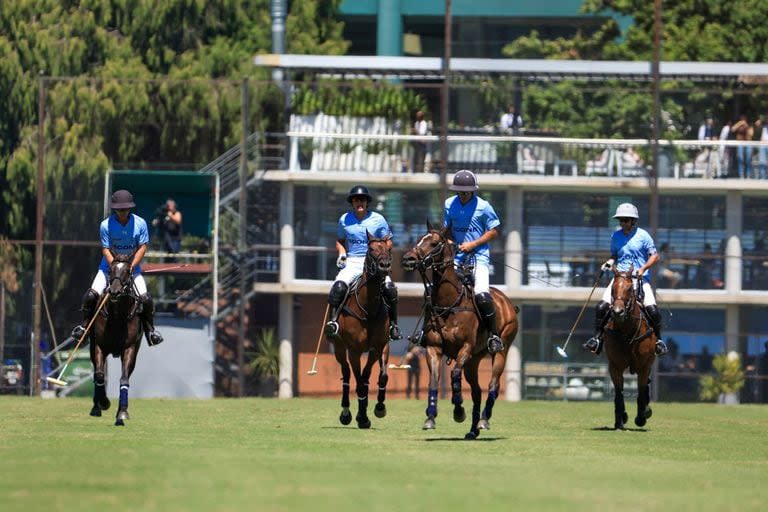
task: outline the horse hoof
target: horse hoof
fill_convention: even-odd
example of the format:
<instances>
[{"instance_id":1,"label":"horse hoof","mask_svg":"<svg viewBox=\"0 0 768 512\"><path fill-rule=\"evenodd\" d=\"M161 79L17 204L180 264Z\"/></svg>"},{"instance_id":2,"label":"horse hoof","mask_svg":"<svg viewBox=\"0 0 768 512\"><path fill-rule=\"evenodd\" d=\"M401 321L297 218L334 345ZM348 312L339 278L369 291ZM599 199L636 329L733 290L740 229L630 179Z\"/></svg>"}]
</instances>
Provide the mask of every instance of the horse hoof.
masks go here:
<instances>
[{"instance_id":1,"label":"horse hoof","mask_svg":"<svg viewBox=\"0 0 768 512\"><path fill-rule=\"evenodd\" d=\"M425 430L432 430L436 428L436 424L434 419L432 418L427 418L424 423L422 429Z\"/></svg>"},{"instance_id":2,"label":"horse hoof","mask_svg":"<svg viewBox=\"0 0 768 512\"><path fill-rule=\"evenodd\" d=\"M464 439L467 440L474 440L478 438L479 434L479 430L471 430L465 435Z\"/></svg>"},{"instance_id":3,"label":"horse hoof","mask_svg":"<svg viewBox=\"0 0 768 512\"><path fill-rule=\"evenodd\" d=\"M645 426L646 422L646 417L643 415L638 415L634 420L636 426L641 427Z\"/></svg>"},{"instance_id":4,"label":"horse hoof","mask_svg":"<svg viewBox=\"0 0 768 512\"><path fill-rule=\"evenodd\" d=\"M480 419L478 423L478 430L490 430L490 424L488 420L486 419Z\"/></svg>"},{"instance_id":5,"label":"horse hoof","mask_svg":"<svg viewBox=\"0 0 768 512\"><path fill-rule=\"evenodd\" d=\"M102 415L102 411L99 407L94 405L90 412L90 416L97 417L101 417Z\"/></svg>"},{"instance_id":6,"label":"horse hoof","mask_svg":"<svg viewBox=\"0 0 768 512\"><path fill-rule=\"evenodd\" d=\"M374 413L377 418L383 418L386 416L387 410L386 412L386 407L384 403L377 403L374 408Z\"/></svg>"},{"instance_id":7,"label":"horse hoof","mask_svg":"<svg viewBox=\"0 0 768 512\"><path fill-rule=\"evenodd\" d=\"M455 422L460 423L465 421L466 419L466 414L465 409L461 406L456 406L454 409L453 414L453 418Z\"/></svg>"},{"instance_id":8,"label":"horse hoof","mask_svg":"<svg viewBox=\"0 0 768 512\"><path fill-rule=\"evenodd\" d=\"M104 400L99 403L99 408L100 406L101 410L106 411L110 409L111 403L109 399L108 398L104 398Z\"/></svg>"},{"instance_id":9,"label":"horse hoof","mask_svg":"<svg viewBox=\"0 0 768 512\"><path fill-rule=\"evenodd\" d=\"M624 423L622 423L616 422L614 425L614 430L625 430Z\"/></svg>"},{"instance_id":10,"label":"horse hoof","mask_svg":"<svg viewBox=\"0 0 768 512\"><path fill-rule=\"evenodd\" d=\"M652 409L649 407L645 409L644 415L646 419L649 419L652 415Z\"/></svg>"},{"instance_id":11,"label":"horse hoof","mask_svg":"<svg viewBox=\"0 0 768 512\"><path fill-rule=\"evenodd\" d=\"M115 426L124 426L125 424L123 420L118 418L115 422Z\"/></svg>"},{"instance_id":12,"label":"horse hoof","mask_svg":"<svg viewBox=\"0 0 768 512\"><path fill-rule=\"evenodd\" d=\"M350 424L352 420L352 416L350 411L348 410L343 410L339 418L340 423L343 425L348 425Z\"/></svg>"},{"instance_id":13,"label":"horse hoof","mask_svg":"<svg viewBox=\"0 0 768 512\"><path fill-rule=\"evenodd\" d=\"M356 419L358 426L359 429L368 429L371 427L371 423L370 419L366 417L362 418L358 417Z\"/></svg>"}]
</instances>

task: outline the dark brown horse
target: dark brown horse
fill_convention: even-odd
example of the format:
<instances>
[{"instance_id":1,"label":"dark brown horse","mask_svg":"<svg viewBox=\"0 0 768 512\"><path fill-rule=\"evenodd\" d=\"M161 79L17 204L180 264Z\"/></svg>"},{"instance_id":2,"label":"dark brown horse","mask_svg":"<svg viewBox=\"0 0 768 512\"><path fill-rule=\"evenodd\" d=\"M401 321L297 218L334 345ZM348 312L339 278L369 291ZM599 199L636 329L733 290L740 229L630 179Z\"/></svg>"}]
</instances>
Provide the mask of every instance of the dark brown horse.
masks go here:
<instances>
[{"instance_id":1,"label":"dark brown horse","mask_svg":"<svg viewBox=\"0 0 768 512\"><path fill-rule=\"evenodd\" d=\"M370 428L371 422L367 414L369 386L369 381L373 365L378 361L380 366L377 401L374 411L375 416L382 419L386 414L385 398L388 379L387 366L389 355L389 320L385 303L382 296L385 278L391 270L392 260L389 239L377 239L368 232L368 248L365 260L363 274L349 286L348 296L342 304L337 320L339 324L339 335L327 339L334 344L336 359L341 366L342 376L342 394L340 422L347 426L352 420L349 397L350 377L351 372L355 376L358 411L356 419L359 428L364 429ZM365 365L361 368L361 357L364 352L368 354Z\"/></svg>"},{"instance_id":2,"label":"dark brown horse","mask_svg":"<svg viewBox=\"0 0 768 512\"><path fill-rule=\"evenodd\" d=\"M428 366L430 372L429 395L424 429L434 429L437 412L437 398L442 356L455 361L451 374L452 402L454 406L453 416L455 421L462 422L466 419L461 392L461 370L470 386L473 405L471 428L464 438L473 439L478 438L480 429L489 429L493 407L499 393L500 379L505 366L506 355L518 331L517 309L505 295L495 288L490 289L495 306L498 333L504 344L504 350L492 356L492 373L485 405L481 415L482 391L478 381L478 370L481 360L488 355L487 345L484 341L488 334L482 326L472 291L460 279L454 268L454 245L446 228L439 230L427 223L428 231L411 250L403 254L402 265L406 271L419 270L425 285L425 316L422 343L426 346Z\"/></svg>"},{"instance_id":3,"label":"dark brown horse","mask_svg":"<svg viewBox=\"0 0 768 512\"><path fill-rule=\"evenodd\" d=\"M656 357L655 348L657 338L636 290L632 266L628 271L621 272L614 269L610 318L605 330L605 350L609 362L608 366L615 392L614 403L615 421L614 428L622 430L628 420L623 393L625 369L629 369L630 373L637 374L638 383L637 414L634 420L635 424L640 427L644 426L653 413L650 407L650 372Z\"/></svg>"},{"instance_id":4,"label":"dark brown horse","mask_svg":"<svg viewBox=\"0 0 768 512\"><path fill-rule=\"evenodd\" d=\"M105 368L107 355L121 358L122 372L120 379L119 404L115 425L122 426L128 418L128 401L129 379L134 369L143 333L139 316L139 301L134 288L130 265L133 255L126 256L117 254L109 269L107 292L111 295L104 308L95 319L91 335L90 356L94 371L94 388L93 405L90 415L101 416L102 411L110 408L110 402L106 395Z\"/></svg>"}]
</instances>

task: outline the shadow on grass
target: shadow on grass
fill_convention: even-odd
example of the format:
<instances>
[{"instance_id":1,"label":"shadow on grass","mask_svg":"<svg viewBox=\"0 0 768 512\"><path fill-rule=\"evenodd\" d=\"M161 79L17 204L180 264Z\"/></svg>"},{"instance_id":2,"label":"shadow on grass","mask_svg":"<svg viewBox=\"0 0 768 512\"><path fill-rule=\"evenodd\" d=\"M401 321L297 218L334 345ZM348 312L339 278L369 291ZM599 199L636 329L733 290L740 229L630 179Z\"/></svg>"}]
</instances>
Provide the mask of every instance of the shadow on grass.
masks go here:
<instances>
[{"instance_id":1,"label":"shadow on grass","mask_svg":"<svg viewBox=\"0 0 768 512\"><path fill-rule=\"evenodd\" d=\"M431 438L427 438L422 441L427 442L455 442L459 441L464 442L491 442L495 441L506 440L506 437L481 437L471 440L466 439L462 436L463 437L447 437Z\"/></svg>"},{"instance_id":2,"label":"shadow on grass","mask_svg":"<svg viewBox=\"0 0 768 512\"><path fill-rule=\"evenodd\" d=\"M610 431L612 432L617 430L619 430L612 427L607 426L604 426L600 427L594 427L590 429L593 431ZM624 429L619 429L623 431L638 432L647 432L648 430L644 428L629 428L625 427Z\"/></svg>"}]
</instances>

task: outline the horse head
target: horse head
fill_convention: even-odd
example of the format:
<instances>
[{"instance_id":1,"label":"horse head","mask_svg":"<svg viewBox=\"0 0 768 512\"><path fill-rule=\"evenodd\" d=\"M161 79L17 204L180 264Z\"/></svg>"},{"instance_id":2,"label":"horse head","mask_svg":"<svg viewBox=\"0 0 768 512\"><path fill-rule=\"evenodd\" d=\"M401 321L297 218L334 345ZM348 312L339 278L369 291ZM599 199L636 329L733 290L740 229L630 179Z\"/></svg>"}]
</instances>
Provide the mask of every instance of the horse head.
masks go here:
<instances>
[{"instance_id":1,"label":"horse head","mask_svg":"<svg viewBox=\"0 0 768 512\"><path fill-rule=\"evenodd\" d=\"M453 261L450 247L451 241L449 235L450 231L448 227L439 229L435 227L427 220L427 233L419 240L415 246L403 255L401 263L405 271L412 271L417 269L421 272L431 269L435 269L442 270Z\"/></svg>"},{"instance_id":2,"label":"horse head","mask_svg":"<svg viewBox=\"0 0 768 512\"><path fill-rule=\"evenodd\" d=\"M614 275L612 288L611 292L612 296L611 315L614 320L620 322L629 318L636 303L637 299L634 288L633 267L631 265L628 271L619 271L614 268Z\"/></svg>"},{"instance_id":3,"label":"horse head","mask_svg":"<svg viewBox=\"0 0 768 512\"><path fill-rule=\"evenodd\" d=\"M368 242L368 248L366 256L366 262L365 266L368 274L371 277L379 276L383 278L391 271L392 263L391 245L389 237L381 239L375 237L369 232L367 232Z\"/></svg>"},{"instance_id":4,"label":"horse head","mask_svg":"<svg viewBox=\"0 0 768 512\"><path fill-rule=\"evenodd\" d=\"M132 285L131 264L134 254L126 255L112 253L114 258L109 268L108 283L109 294L115 299L123 295L130 295L132 292Z\"/></svg>"}]
</instances>

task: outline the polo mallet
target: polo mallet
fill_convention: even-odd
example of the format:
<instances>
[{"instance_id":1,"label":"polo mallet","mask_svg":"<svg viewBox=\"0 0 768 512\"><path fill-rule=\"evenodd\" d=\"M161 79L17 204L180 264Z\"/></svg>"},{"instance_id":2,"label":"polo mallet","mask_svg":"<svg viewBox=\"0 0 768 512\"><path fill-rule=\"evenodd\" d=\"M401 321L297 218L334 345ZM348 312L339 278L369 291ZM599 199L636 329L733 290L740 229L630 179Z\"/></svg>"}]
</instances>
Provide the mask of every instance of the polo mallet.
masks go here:
<instances>
[{"instance_id":1,"label":"polo mallet","mask_svg":"<svg viewBox=\"0 0 768 512\"><path fill-rule=\"evenodd\" d=\"M572 327L566 340L562 347L560 346L556 346L556 349L559 355L564 358L568 357L565 350L572 336L574 331L580 320L598 284L603 272L602 268L597 276L597 277L587 299L584 303L578 316Z\"/></svg>"},{"instance_id":2,"label":"polo mallet","mask_svg":"<svg viewBox=\"0 0 768 512\"><path fill-rule=\"evenodd\" d=\"M59 373L58 378L47 376L46 380L51 383L60 386L65 387L68 383L61 379L65 372L68 366L71 362L76 354L78 349L90 330L94 322L110 295L107 291L104 297L87 326L86 329L71 352L65 364Z\"/></svg>"},{"instance_id":3,"label":"polo mallet","mask_svg":"<svg viewBox=\"0 0 768 512\"><path fill-rule=\"evenodd\" d=\"M320 346L321 341L323 336L323 330L327 321L329 310L330 305L327 303L326 307L319 337L318 338L316 350L311 369L306 373L309 375L314 375L318 373L316 367Z\"/></svg>"}]
</instances>

